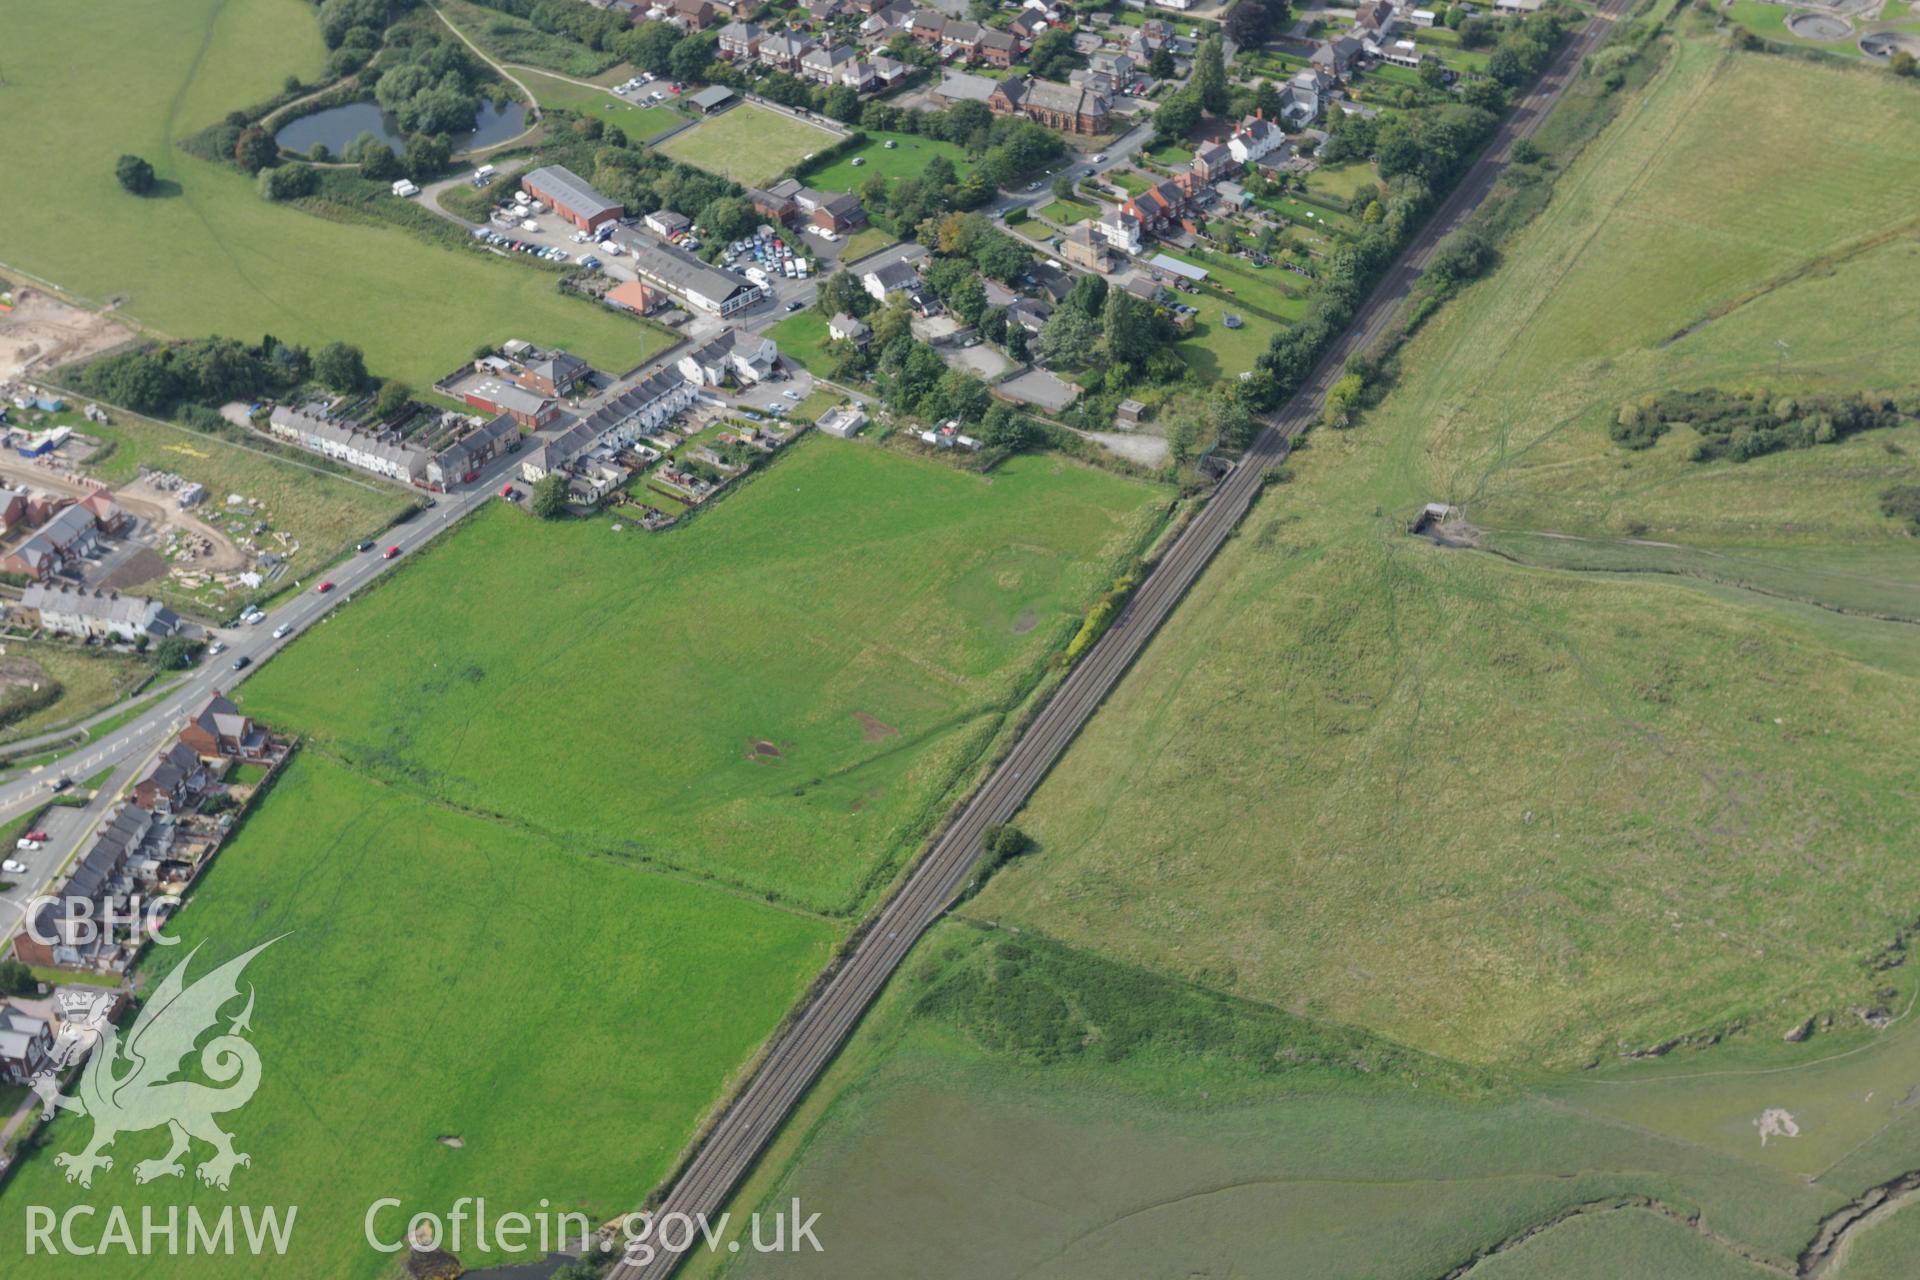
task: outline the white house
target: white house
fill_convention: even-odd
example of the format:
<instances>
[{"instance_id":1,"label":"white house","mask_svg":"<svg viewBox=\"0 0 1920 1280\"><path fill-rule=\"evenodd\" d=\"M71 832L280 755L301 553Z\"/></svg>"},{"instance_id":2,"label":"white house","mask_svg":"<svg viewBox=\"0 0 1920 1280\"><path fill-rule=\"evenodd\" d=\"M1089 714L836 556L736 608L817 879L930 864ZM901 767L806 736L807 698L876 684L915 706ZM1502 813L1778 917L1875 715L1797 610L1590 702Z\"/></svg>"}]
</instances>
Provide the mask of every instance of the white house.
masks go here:
<instances>
[{"instance_id":1,"label":"white house","mask_svg":"<svg viewBox=\"0 0 1920 1280\"><path fill-rule=\"evenodd\" d=\"M743 387L755 384L771 376L778 361L778 346L772 339L729 327L712 339L681 358L675 367L688 381L707 386L722 386L730 377Z\"/></svg>"},{"instance_id":2,"label":"white house","mask_svg":"<svg viewBox=\"0 0 1920 1280\"><path fill-rule=\"evenodd\" d=\"M179 616L156 600L36 583L26 588L17 607L23 612L35 614L44 630L58 634L135 642L144 637L151 641L175 634L183 625Z\"/></svg>"},{"instance_id":3,"label":"white house","mask_svg":"<svg viewBox=\"0 0 1920 1280\"><path fill-rule=\"evenodd\" d=\"M1142 246L1142 230L1140 221L1124 212L1116 211L1096 222L1094 232L1114 249L1131 256L1137 254Z\"/></svg>"},{"instance_id":4,"label":"white house","mask_svg":"<svg viewBox=\"0 0 1920 1280\"><path fill-rule=\"evenodd\" d=\"M321 406L311 405L297 409L281 406L274 409L270 417L270 433L309 450L366 471L411 484L422 483L430 460L423 450L400 443L397 437L367 432L347 422L330 418Z\"/></svg>"},{"instance_id":5,"label":"white house","mask_svg":"<svg viewBox=\"0 0 1920 1280\"><path fill-rule=\"evenodd\" d=\"M1283 131L1273 123L1256 114L1242 120L1227 140L1227 147L1234 161L1244 168L1250 168L1284 144L1285 138Z\"/></svg>"},{"instance_id":6,"label":"white house","mask_svg":"<svg viewBox=\"0 0 1920 1280\"><path fill-rule=\"evenodd\" d=\"M677 367L656 372L597 409L584 423L599 441L630 446L638 435L649 434L691 406L699 393L700 386Z\"/></svg>"}]
</instances>

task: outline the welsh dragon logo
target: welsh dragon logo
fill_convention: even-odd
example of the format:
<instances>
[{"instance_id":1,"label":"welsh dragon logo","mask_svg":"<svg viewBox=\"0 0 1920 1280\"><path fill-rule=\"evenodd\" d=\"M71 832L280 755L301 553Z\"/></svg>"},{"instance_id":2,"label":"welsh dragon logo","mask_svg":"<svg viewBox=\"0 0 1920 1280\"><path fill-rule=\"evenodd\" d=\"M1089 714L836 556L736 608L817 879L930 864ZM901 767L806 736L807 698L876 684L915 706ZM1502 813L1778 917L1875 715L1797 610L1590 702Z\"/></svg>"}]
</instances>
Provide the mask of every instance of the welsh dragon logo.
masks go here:
<instances>
[{"instance_id":1,"label":"welsh dragon logo","mask_svg":"<svg viewBox=\"0 0 1920 1280\"><path fill-rule=\"evenodd\" d=\"M260 1060L244 1033L249 1031L255 996L249 984L244 1007L221 1032L200 1046L201 1037L218 1023L221 1009L239 996L242 970L275 938L225 964L188 986L184 977L199 946L168 974L149 998L124 1041L104 1015L105 1001L97 1003L90 1021L100 1036L73 1096L59 1092L50 1073L34 1084L48 1119L62 1108L93 1118L93 1137L83 1152L58 1154L54 1159L68 1180L90 1188L95 1170L112 1170L114 1160L103 1152L118 1136L166 1126L172 1145L164 1157L139 1162L133 1167L137 1183L184 1175L183 1159L196 1138L216 1151L195 1170L202 1182L225 1191L236 1167L252 1163L249 1156L233 1149L233 1136L220 1127L215 1117L242 1107L253 1097L260 1080ZM213 1084L179 1078L197 1053L198 1074Z\"/></svg>"}]
</instances>

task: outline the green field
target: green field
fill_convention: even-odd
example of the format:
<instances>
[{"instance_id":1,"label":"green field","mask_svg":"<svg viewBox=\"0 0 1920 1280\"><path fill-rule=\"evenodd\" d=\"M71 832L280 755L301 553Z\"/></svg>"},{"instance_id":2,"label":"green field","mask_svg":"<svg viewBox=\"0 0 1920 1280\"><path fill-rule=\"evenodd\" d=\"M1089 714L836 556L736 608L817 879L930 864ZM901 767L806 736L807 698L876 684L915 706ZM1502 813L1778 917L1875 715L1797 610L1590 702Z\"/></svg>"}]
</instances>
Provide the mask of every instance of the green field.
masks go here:
<instances>
[{"instance_id":1,"label":"green field","mask_svg":"<svg viewBox=\"0 0 1920 1280\"><path fill-rule=\"evenodd\" d=\"M828 318L815 309L809 308L784 319L768 330L768 336L776 341L783 356L792 356L818 377L830 374L833 362L826 349L832 340L828 328Z\"/></svg>"},{"instance_id":2,"label":"green field","mask_svg":"<svg viewBox=\"0 0 1920 1280\"><path fill-rule=\"evenodd\" d=\"M331 222L261 200L246 175L190 157L173 144L227 114L278 93L286 74L317 78L325 57L312 7L294 0L186 0L181 4L115 7L85 0L60 9L10 2L4 20L11 50L0 95L13 170L37 174L38 197L16 209L0 252L0 272L11 266L95 303L124 298L121 315L166 336L219 333L256 340L264 333L314 346L345 339L364 347L372 371L425 387L484 343L516 336L568 348L601 367L624 369L636 363L643 340L631 323L556 290L553 276L495 256L431 244L397 229ZM144 199L126 195L113 180L113 160L126 151L151 160L163 183L160 194ZM73 68L82 66L113 92L74 94Z\"/></svg>"},{"instance_id":3,"label":"green field","mask_svg":"<svg viewBox=\"0 0 1920 1280\"><path fill-rule=\"evenodd\" d=\"M0 726L0 741L11 742L82 719L116 702L152 672L152 665L139 657L78 648L62 643L43 643L9 640L4 643L4 663L8 669L23 663L21 669L10 674L0 707L16 706L18 698L27 696L29 685L52 680L61 686L61 697L50 705Z\"/></svg>"},{"instance_id":4,"label":"green field","mask_svg":"<svg viewBox=\"0 0 1920 1280\"><path fill-rule=\"evenodd\" d=\"M1200 312L1192 327L1174 349L1197 375L1209 383L1253 369L1255 360L1268 350L1275 331L1306 313L1305 279L1276 266L1261 268L1237 257L1198 249L1169 253L1175 258L1206 269L1210 274L1197 293L1179 293L1176 298ZM1237 330L1224 324L1227 315L1237 315L1243 323ZM1290 287L1297 296L1287 296Z\"/></svg>"},{"instance_id":5,"label":"green field","mask_svg":"<svg viewBox=\"0 0 1920 1280\"><path fill-rule=\"evenodd\" d=\"M1062 461L1023 457L985 478L851 444L812 439L685 529L649 538L599 521L544 525L499 508L426 552L247 683L245 703L267 720L296 725L373 777L615 859L670 865L821 912L842 912L865 900L943 807L943 800L1035 678L1037 660L1077 627L1081 610L1165 507L1161 491Z\"/></svg>"},{"instance_id":6,"label":"green field","mask_svg":"<svg viewBox=\"0 0 1920 1280\"><path fill-rule=\"evenodd\" d=\"M712 172L748 186L765 186L813 153L831 146L840 136L824 128L753 103L743 103L707 119L667 140L659 149L674 160Z\"/></svg>"},{"instance_id":7,"label":"green field","mask_svg":"<svg viewBox=\"0 0 1920 1280\"><path fill-rule=\"evenodd\" d=\"M526 18L499 9L458 0L435 0L434 8L493 59L518 67L527 66L541 67L581 79L605 74L617 60L613 53L594 49L564 34L540 28Z\"/></svg>"},{"instance_id":8,"label":"green field","mask_svg":"<svg viewBox=\"0 0 1920 1280\"><path fill-rule=\"evenodd\" d=\"M823 961L835 932L830 925L731 893L608 861L360 777L319 751L297 759L209 874L177 928L186 944L206 944L191 973L279 936L246 972L257 993L251 1038L262 1060L259 1095L224 1121L253 1162L233 1175L235 1201L299 1207L287 1274L373 1280L393 1265L363 1243L362 1215L381 1196L444 1214L465 1194L531 1212L543 1201L588 1212L595 1223L629 1208L666 1169L704 1111ZM164 1133L122 1134L90 1192L67 1184L51 1156L84 1143L90 1121L67 1119L52 1128L48 1147L22 1164L0 1201L8 1276L127 1275L123 1262L20 1257L21 1206L109 1201L157 1206L224 1202L191 1177L136 1187L131 1166L165 1150ZM143 1276L254 1277L261 1263L248 1256L146 1260ZM185 957L185 945L156 956L161 969ZM470 1246L461 1256L470 1266L490 1257Z\"/></svg>"},{"instance_id":9,"label":"green field","mask_svg":"<svg viewBox=\"0 0 1920 1280\"><path fill-rule=\"evenodd\" d=\"M956 176L964 177L973 167L963 148L955 144L915 135L866 130L868 141L861 146L837 156L833 162L808 175L807 184L819 191L856 191L863 183L876 176L888 179L918 176L934 155L944 156L954 165ZM891 150L884 145L890 141L896 144ZM857 166L852 163L857 157L864 162Z\"/></svg>"},{"instance_id":10,"label":"green field","mask_svg":"<svg viewBox=\"0 0 1920 1280\"><path fill-rule=\"evenodd\" d=\"M1094 957L959 923L933 932L734 1206L737 1215L799 1200L821 1218L822 1256L701 1259L690 1276L1041 1275L1060 1280L1271 1274L1275 1257L1296 1280L1430 1280L1486 1251L1510 1245L1472 1274L1510 1280L1612 1280L1670 1275L1695 1280L1755 1280L1793 1262L1819 1220L1885 1174L1865 1160L1806 1177L1858 1129L1814 1151L1780 1139L1762 1148L1751 1120L1768 1106L1909 1078L1920 1062L1920 1042L1909 1033L1883 1046L1882 1078L1829 1079L1837 1063L1726 1074L1713 1118L1739 1110L1722 1143L1685 1120L1684 1082L1637 1077L1546 1097L1361 1035L1146 977ZM1913 1119L1896 1113L1903 1087L1881 1094L1879 1135L1914 1155ZM1596 1107L1587 1095L1605 1087L1624 1097Z\"/></svg>"},{"instance_id":11,"label":"green field","mask_svg":"<svg viewBox=\"0 0 1920 1280\"><path fill-rule=\"evenodd\" d=\"M1662 571L1638 578L1533 571L1406 537L1406 520L1427 500L1453 501L1501 547L1509 530L1558 547L1569 533L1663 555L1726 552L1748 584L1779 595L1841 591L1904 617L1917 597L1911 543L1877 510L1877 493L1914 469L1915 427L1740 465L1685 462L1680 439L1628 457L1604 433L1611 406L1645 389L1714 383L1873 387L1904 380L1919 327L1920 252L1909 239L1876 240L1910 220L1920 172L1894 176L1860 162L1920 125L1920 99L1884 79L1688 44L1571 173L1495 277L1433 320L1406 352L1398 387L1355 431L1319 434L1294 463L1299 483L1272 493L1037 797L1028 821L1047 849L988 888L982 910L1151 965L1468 1058L1572 1065L1702 1028L1747 1024L1777 1035L1809 1013L1866 997L1862 960L1909 918L1920 884L1886 854L1915 837L1915 806L1868 799L1911 793L1915 768L1896 743L1920 702L1906 631L1765 595L1696 590ZM1857 103L1857 132L1842 146L1807 113L1839 93ZM1740 119L1767 127L1769 148L1731 153L1719 143ZM1677 343L1662 340L1724 307L1726 312ZM1801 869L1808 839L1824 851L1818 874ZM1254 795L1271 820L1243 821ZM1831 271L1793 266L1838 254Z\"/></svg>"},{"instance_id":12,"label":"green field","mask_svg":"<svg viewBox=\"0 0 1920 1280\"><path fill-rule=\"evenodd\" d=\"M644 140L684 122L688 117L668 105L645 106L626 101L599 87L591 87L560 77L527 70L516 70L514 74L533 92L542 107L566 109L589 114L608 123L617 125L631 138ZM623 66L594 78L597 82L611 84L622 82L631 69Z\"/></svg>"}]
</instances>

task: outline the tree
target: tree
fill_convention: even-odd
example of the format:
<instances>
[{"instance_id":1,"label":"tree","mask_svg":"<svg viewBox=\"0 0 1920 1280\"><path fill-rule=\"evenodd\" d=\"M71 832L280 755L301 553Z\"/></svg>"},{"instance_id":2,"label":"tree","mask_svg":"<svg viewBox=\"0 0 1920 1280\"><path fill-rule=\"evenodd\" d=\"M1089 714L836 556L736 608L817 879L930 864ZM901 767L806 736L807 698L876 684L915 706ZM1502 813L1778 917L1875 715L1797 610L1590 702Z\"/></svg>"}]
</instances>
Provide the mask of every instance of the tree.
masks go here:
<instances>
[{"instance_id":1,"label":"tree","mask_svg":"<svg viewBox=\"0 0 1920 1280\"><path fill-rule=\"evenodd\" d=\"M1242 0L1228 15L1225 22L1225 32L1238 48L1244 49L1261 44L1290 18L1290 6L1283 0Z\"/></svg>"},{"instance_id":2,"label":"tree","mask_svg":"<svg viewBox=\"0 0 1920 1280\"><path fill-rule=\"evenodd\" d=\"M1889 60L1888 70L1895 75L1910 78L1915 77L1920 71L1920 66L1912 53L1904 49L1896 49Z\"/></svg>"},{"instance_id":3,"label":"tree","mask_svg":"<svg viewBox=\"0 0 1920 1280\"><path fill-rule=\"evenodd\" d=\"M200 648L199 644L183 635L175 634L164 638L149 652L156 666L163 670L180 670L192 667Z\"/></svg>"},{"instance_id":4,"label":"tree","mask_svg":"<svg viewBox=\"0 0 1920 1280\"><path fill-rule=\"evenodd\" d=\"M1100 336L1097 324L1077 308L1060 307L1045 322L1038 339L1038 351L1049 364L1071 368L1083 366L1091 359Z\"/></svg>"},{"instance_id":5,"label":"tree","mask_svg":"<svg viewBox=\"0 0 1920 1280\"><path fill-rule=\"evenodd\" d=\"M38 983L28 966L12 955L0 960L0 995L13 996L27 996L38 990Z\"/></svg>"},{"instance_id":6,"label":"tree","mask_svg":"<svg viewBox=\"0 0 1920 1280\"><path fill-rule=\"evenodd\" d=\"M709 33L684 38L674 47L669 58L669 64L672 75L682 81L704 81L709 65L714 61L717 50L717 35Z\"/></svg>"},{"instance_id":7,"label":"tree","mask_svg":"<svg viewBox=\"0 0 1920 1280\"><path fill-rule=\"evenodd\" d=\"M1154 50L1147 61L1148 74L1155 80L1164 80L1172 78L1176 74L1177 69L1174 57L1169 48L1163 44Z\"/></svg>"},{"instance_id":8,"label":"tree","mask_svg":"<svg viewBox=\"0 0 1920 1280\"><path fill-rule=\"evenodd\" d=\"M1104 303L1102 328L1108 356L1115 364L1136 367L1142 364L1158 349L1159 340L1153 315L1146 305L1123 290L1109 289Z\"/></svg>"},{"instance_id":9,"label":"tree","mask_svg":"<svg viewBox=\"0 0 1920 1280\"><path fill-rule=\"evenodd\" d=\"M259 176L259 190L262 196L274 202L298 199L312 194L319 189L320 172L308 165L294 164L262 171Z\"/></svg>"},{"instance_id":10,"label":"tree","mask_svg":"<svg viewBox=\"0 0 1920 1280\"><path fill-rule=\"evenodd\" d=\"M150 194L156 186L155 173L150 163L139 156L127 154L121 156L116 164L115 175L120 184L128 193L143 196Z\"/></svg>"},{"instance_id":11,"label":"tree","mask_svg":"<svg viewBox=\"0 0 1920 1280\"><path fill-rule=\"evenodd\" d=\"M1155 145L1161 145L1182 141L1192 129L1198 125L1202 117L1202 103L1197 92L1190 86L1171 95L1155 110L1152 119L1155 130Z\"/></svg>"},{"instance_id":12,"label":"tree","mask_svg":"<svg viewBox=\"0 0 1920 1280\"><path fill-rule=\"evenodd\" d=\"M257 125L243 130L235 142L234 159L248 174L254 174L276 162L278 158L278 148L271 135Z\"/></svg>"},{"instance_id":13,"label":"tree","mask_svg":"<svg viewBox=\"0 0 1920 1280\"><path fill-rule=\"evenodd\" d=\"M615 40L615 51L632 63L657 76L669 74L671 68L670 60L673 51L683 38L683 33L677 28L664 22L648 21L641 23Z\"/></svg>"},{"instance_id":14,"label":"tree","mask_svg":"<svg viewBox=\"0 0 1920 1280\"><path fill-rule=\"evenodd\" d=\"M1262 79L1256 89L1254 99L1255 111L1268 120L1277 121L1281 119L1283 108L1282 96L1269 79Z\"/></svg>"},{"instance_id":15,"label":"tree","mask_svg":"<svg viewBox=\"0 0 1920 1280\"><path fill-rule=\"evenodd\" d=\"M344 394L357 393L365 388L369 380L363 354L357 346L335 341L322 348L313 358L313 373L316 378L331 389Z\"/></svg>"},{"instance_id":16,"label":"tree","mask_svg":"<svg viewBox=\"0 0 1920 1280\"><path fill-rule=\"evenodd\" d=\"M1421 61L1418 71L1419 78L1423 86L1432 90L1443 90L1447 83L1447 69L1437 58L1427 57Z\"/></svg>"},{"instance_id":17,"label":"tree","mask_svg":"<svg viewBox=\"0 0 1920 1280\"><path fill-rule=\"evenodd\" d=\"M565 476L556 471L551 471L537 482L533 488L530 506L533 513L542 519L551 520L564 516L567 511L567 482Z\"/></svg>"},{"instance_id":18,"label":"tree","mask_svg":"<svg viewBox=\"0 0 1920 1280\"><path fill-rule=\"evenodd\" d=\"M382 420L393 417L406 407L412 396L412 388L406 383L393 379L388 379L382 385L375 401L375 410Z\"/></svg>"},{"instance_id":19,"label":"tree","mask_svg":"<svg viewBox=\"0 0 1920 1280\"><path fill-rule=\"evenodd\" d=\"M440 133L414 133L407 140L404 164L410 177L417 181L424 180L447 168L451 160L451 146L447 137Z\"/></svg>"},{"instance_id":20,"label":"tree","mask_svg":"<svg viewBox=\"0 0 1920 1280\"><path fill-rule=\"evenodd\" d=\"M717 240L730 241L738 238L751 227L753 220L751 208L744 200L730 195L711 200L701 212L697 220L709 236Z\"/></svg>"},{"instance_id":21,"label":"tree","mask_svg":"<svg viewBox=\"0 0 1920 1280\"><path fill-rule=\"evenodd\" d=\"M1217 33L1208 37L1201 46L1196 59L1190 87L1195 91L1203 108L1210 114L1221 115L1227 111L1230 99L1230 88L1228 83L1222 39Z\"/></svg>"}]
</instances>

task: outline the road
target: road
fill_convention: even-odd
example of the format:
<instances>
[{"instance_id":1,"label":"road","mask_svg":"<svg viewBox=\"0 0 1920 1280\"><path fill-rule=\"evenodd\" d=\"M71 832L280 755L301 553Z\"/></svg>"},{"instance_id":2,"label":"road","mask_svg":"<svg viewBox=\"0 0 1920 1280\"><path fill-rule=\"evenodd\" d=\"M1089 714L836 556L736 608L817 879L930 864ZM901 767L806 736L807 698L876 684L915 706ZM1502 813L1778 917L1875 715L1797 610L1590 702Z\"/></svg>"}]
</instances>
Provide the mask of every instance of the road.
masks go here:
<instances>
[{"instance_id":1,"label":"road","mask_svg":"<svg viewBox=\"0 0 1920 1280\"><path fill-rule=\"evenodd\" d=\"M1600 10L1570 41L1533 89L1521 99L1478 161L1369 297L1346 336L1323 357L1310 380L1293 395L1147 577L1115 623L1063 682L980 789L963 804L931 849L862 935L842 964L770 1049L751 1081L716 1122L661 1204L655 1221L674 1215L717 1217L731 1192L854 1028L919 936L945 911L970 874L984 829L1014 816L1240 522L1264 484L1264 474L1317 417L1329 385L1340 376L1346 357L1373 345L1386 330L1439 241L1458 228L1491 190L1515 141L1532 134L1587 57L1626 11L1628 0L1605 0ZM609 1280L665 1280L683 1257L654 1240L651 1258L622 1260Z\"/></svg>"},{"instance_id":2,"label":"road","mask_svg":"<svg viewBox=\"0 0 1920 1280\"><path fill-rule=\"evenodd\" d=\"M474 487L434 497L437 504L379 536L375 550L359 554L310 579L273 609L263 623L211 632L228 647L170 686L154 705L54 762L0 784L0 824L50 801L57 778L83 779L110 767L117 771L105 797L87 810L96 818L104 814L112 797L216 689L231 690L309 627L321 623L354 595L490 497L501 473L517 465L517 456L497 461ZM12 937L25 913L26 904L53 884L94 826L92 821L48 831L56 837L41 851L8 853L26 864L29 871L0 897L0 943ZM14 757L34 749L39 739L8 745ZM93 718L92 723L109 723L126 709L115 707ZM314 593L319 581L333 581L335 589L325 594ZM401 554L391 561L381 558L387 547L398 546ZM55 743L73 738L72 730L46 736ZM244 656L247 667L238 671L232 665Z\"/></svg>"}]
</instances>

